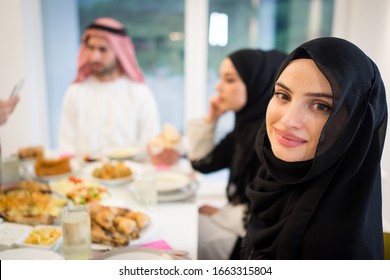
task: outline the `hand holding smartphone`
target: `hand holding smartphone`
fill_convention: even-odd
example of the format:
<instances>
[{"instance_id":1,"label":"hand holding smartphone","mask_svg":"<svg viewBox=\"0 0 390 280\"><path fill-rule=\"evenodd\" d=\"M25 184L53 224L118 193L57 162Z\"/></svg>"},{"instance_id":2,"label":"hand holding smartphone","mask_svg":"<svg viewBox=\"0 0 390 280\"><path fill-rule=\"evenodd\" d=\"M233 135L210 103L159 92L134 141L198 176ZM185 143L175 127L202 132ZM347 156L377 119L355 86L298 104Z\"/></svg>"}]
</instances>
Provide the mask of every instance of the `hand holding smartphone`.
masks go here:
<instances>
[{"instance_id":1,"label":"hand holding smartphone","mask_svg":"<svg viewBox=\"0 0 390 280\"><path fill-rule=\"evenodd\" d=\"M10 99L15 96L18 95L24 83L24 79L21 79L14 87L9 97L9 99Z\"/></svg>"}]
</instances>

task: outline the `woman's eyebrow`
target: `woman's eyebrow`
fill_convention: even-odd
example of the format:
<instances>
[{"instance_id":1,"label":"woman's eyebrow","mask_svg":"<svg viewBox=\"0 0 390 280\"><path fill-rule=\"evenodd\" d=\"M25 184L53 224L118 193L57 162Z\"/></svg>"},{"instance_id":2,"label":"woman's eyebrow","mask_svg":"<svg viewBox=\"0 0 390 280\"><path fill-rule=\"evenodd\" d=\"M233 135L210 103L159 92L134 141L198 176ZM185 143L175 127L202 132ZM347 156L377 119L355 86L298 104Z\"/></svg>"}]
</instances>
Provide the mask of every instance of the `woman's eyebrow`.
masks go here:
<instances>
[{"instance_id":1,"label":"woman's eyebrow","mask_svg":"<svg viewBox=\"0 0 390 280\"><path fill-rule=\"evenodd\" d=\"M276 82L275 85L279 86L288 91L291 92L291 91L287 86L280 82Z\"/></svg>"},{"instance_id":2,"label":"woman's eyebrow","mask_svg":"<svg viewBox=\"0 0 390 280\"><path fill-rule=\"evenodd\" d=\"M328 93L324 92L325 93L319 92L320 93L314 92L309 92L304 95L311 97L321 97L331 99L333 99L333 95L332 93ZM292 92L292 90L287 86L280 82L276 82L275 85L279 86L287 91Z\"/></svg>"},{"instance_id":3,"label":"woman's eyebrow","mask_svg":"<svg viewBox=\"0 0 390 280\"><path fill-rule=\"evenodd\" d=\"M333 94L331 93L324 93L308 92L310 93L306 93L305 95L311 97L317 97L324 98L333 99Z\"/></svg>"}]
</instances>

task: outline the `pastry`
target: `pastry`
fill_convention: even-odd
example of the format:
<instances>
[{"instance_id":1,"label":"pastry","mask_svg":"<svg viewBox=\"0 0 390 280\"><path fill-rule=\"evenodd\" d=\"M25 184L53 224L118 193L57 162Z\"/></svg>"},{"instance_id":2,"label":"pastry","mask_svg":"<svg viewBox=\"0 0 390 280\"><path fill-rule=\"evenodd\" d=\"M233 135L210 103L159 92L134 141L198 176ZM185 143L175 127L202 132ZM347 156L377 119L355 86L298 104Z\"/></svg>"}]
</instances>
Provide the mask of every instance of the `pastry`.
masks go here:
<instances>
[{"instance_id":1,"label":"pastry","mask_svg":"<svg viewBox=\"0 0 390 280\"><path fill-rule=\"evenodd\" d=\"M42 157L43 158L38 158L35 163L35 171L37 176L48 176L64 174L70 172L71 172L71 168L69 158L53 159L46 159Z\"/></svg>"},{"instance_id":2,"label":"pastry","mask_svg":"<svg viewBox=\"0 0 390 280\"><path fill-rule=\"evenodd\" d=\"M32 146L34 147L30 147L20 148L18 151L18 157L21 159L32 159L40 157L43 157L44 153L44 151L43 147L39 146Z\"/></svg>"}]
</instances>

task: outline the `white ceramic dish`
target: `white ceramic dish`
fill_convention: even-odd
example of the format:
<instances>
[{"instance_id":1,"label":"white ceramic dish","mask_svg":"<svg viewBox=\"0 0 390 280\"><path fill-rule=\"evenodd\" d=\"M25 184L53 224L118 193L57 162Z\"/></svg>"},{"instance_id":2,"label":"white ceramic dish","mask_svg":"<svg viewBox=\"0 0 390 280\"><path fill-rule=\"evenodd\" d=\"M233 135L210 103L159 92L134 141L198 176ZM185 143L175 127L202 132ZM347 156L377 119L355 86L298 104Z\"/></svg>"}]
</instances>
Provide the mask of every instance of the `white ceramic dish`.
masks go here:
<instances>
[{"instance_id":1,"label":"white ceramic dish","mask_svg":"<svg viewBox=\"0 0 390 280\"><path fill-rule=\"evenodd\" d=\"M50 250L54 251L57 250L62 243L62 235L60 227L43 225L38 225L33 228L16 241L16 247L21 248L30 248L44 250ZM48 245L29 244L25 243L25 241L30 234L31 234L34 229L38 230L43 228L47 228L51 229L54 228L60 232L61 234L54 242Z\"/></svg>"},{"instance_id":2,"label":"white ceramic dish","mask_svg":"<svg viewBox=\"0 0 390 280\"><path fill-rule=\"evenodd\" d=\"M170 192L177 191L189 185L191 181L189 177L189 176L186 175L180 172L172 171L159 171L156 175L156 179L157 191L160 193Z\"/></svg>"},{"instance_id":3,"label":"white ceramic dish","mask_svg":"<svg viewBox=\"0 0 390 280\"><path fill-rule=\"evenodd\" d=\"M49 176L35 176L39 179L50 182L61 180L69 177L72 176L73 173L72 172L68 172L68 173L61 174Z\"/></svg>"},{"instance_id":4,"label":"white ceramic dish","mask_svg":"<svg viewBox=\"0 0 390 280\"><path fill-rule=\"evenodd\" d=\"M113 160L123 160L135 158L137 156L141 153L141 149L139 147L135 146L122 146L120 147L113 147L105 151L105 155L109 158Z\"/></svg>"},{"instance_id":5,"label":"white ceramic dish","mask_svg":"<svg viewBox=\"0 0 390 280\"><path fill-rule=\"evenodd\" d=\"M14 249L10 249L0 252L0 259L3 260L64 260L64 257L60 255L59 254L49 250L43 250L32 248L18 248Z\"/></svg>"},{"instance_id":6,"label":"white ceramic dish","mask_svg":"<svg viewBox=\"0 0 390 280\"><path fill-rule=\"evenodd\" d=\"M194 196L199 186L198 184L194 183L191 184L186 186L186 187L174 192L158 193L158 202L171 202L184 200Z\"/></svg>"},{"instance_id":7,"label":"white ceramic dish","mask_svg":"<svg viewBox=\"0 0 390 280\"><path fill-rule=\"evenodd\" d=\"M14 247L15 243L16 242L26 234L30 232L33 227L28 225L19 224L6 222L3 222L0 226L0 251Z\"/></svg>"},{"instance_id":8,"label":"white ceramic dish","mask_svg":"<svg viewBox=\"0 0 390 280\"><path fill-rule=\"evenodd\" d=\"M37 179L46 181L50 182L59 180L64 179L70 176L75 173L81 168L80 164L77 159L72 159L70 160L71 172L56 175L46 176L38 176L35 171L35 164L34 166L35 159L33 162L26 164L22 164L21 167L21 172L24 177L33 179Z\"/></svg>"},{"instance_id":9,"label":"white ceramic dish","mask_svg":"<svg viewBox=\"0 0 390 280\"><path fill-rule=\"evenodd\" d=\"M139 171L143 169L141 164L135 162L129 161L124 161L126 166L130 168L132 172L132 174L133 175L120 178L112 179L104 179L98 178L93 176L93 171L97 168L99 168L104 164L100 162L89 164L85 167L84 172L85 176L100 183L101 184L108 186L116 186L123 185L130 182L134 179L134 177Z\"/></svg>"}]
</instances>

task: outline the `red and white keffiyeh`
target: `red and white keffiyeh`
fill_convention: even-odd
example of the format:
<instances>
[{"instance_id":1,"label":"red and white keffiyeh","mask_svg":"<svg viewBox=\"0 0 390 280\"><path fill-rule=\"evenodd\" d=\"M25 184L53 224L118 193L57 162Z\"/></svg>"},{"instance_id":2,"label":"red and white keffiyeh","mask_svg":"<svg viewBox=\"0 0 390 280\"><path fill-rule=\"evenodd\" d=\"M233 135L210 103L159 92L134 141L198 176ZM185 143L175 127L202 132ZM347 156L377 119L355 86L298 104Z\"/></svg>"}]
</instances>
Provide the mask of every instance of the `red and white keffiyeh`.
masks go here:
<instances>
[{"instance_id":1,"label":"red and white keffiyeh","mask_svg":"<svg viewBox=\"0 0 390 280\"><path fill-rule=\"evenodd\" d=\"M87 40L91 35L95 35L103 37L108 41L115 53L119 63L125 75L130 79L134 81L144 83L144 77L137 60L133 43L130 37L126 35L125 27L117 21L111 18L99 18L92 23L85 31L82 37L82 44L80 50L78 61L78 70L76 79L74 81L75 83L84 81L91 73L89 63L88 65L87 50Z\"/></svg>"}]
</instances>

